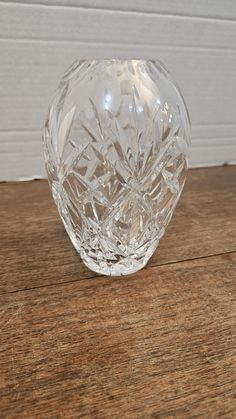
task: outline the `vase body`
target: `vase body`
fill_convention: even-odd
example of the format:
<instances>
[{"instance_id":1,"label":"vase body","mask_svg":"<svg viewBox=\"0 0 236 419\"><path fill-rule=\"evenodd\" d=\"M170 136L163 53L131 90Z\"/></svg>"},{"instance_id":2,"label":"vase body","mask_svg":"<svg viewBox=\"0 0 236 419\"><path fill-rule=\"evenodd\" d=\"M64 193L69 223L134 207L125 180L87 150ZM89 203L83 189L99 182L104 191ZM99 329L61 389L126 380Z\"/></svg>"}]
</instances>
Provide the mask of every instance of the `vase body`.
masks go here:
<instances>
[{"instance_id":1,"label":"vase body","mask_svg":"<svg viewBox=\"0 0 236 419\"><path fill-rule=\"evenodd\" d=\"M86 265L96 272L109 275L122 275L134 272L142 268L153 254L170 220L184 185L190 140L190 130L188 114L181 94L167 71L159 62L140 60L112 60L90 61L85 60L74 63L65 74L50 105L44 131L44 153L49 182L57 208L72 242Z\"/></svg>"}]
</instances>

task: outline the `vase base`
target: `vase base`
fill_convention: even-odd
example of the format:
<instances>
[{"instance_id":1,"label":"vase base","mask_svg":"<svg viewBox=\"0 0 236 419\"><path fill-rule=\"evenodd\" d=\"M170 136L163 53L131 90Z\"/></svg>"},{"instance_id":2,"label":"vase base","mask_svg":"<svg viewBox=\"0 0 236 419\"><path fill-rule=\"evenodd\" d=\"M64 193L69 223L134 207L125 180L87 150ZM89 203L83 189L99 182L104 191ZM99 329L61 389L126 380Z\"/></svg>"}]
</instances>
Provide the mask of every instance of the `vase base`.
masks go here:
<instances>
[{"instance_id":1,"label":"vase base","mask_svg":"<svg viewBox=\"0 0 236 419\"><path fill-rule=\"evenodd\" d=\"M150 257L145 258L141 260L137 260L129 258L122 260L123 261L112 265L109 263L103 261L99 263L99 262L95 263L91 258L82 256L82 259L83 263L91 270L99 274L109 276L123 276L132 274L140 270L145 267Z\"/></svg>"}]
</instances>

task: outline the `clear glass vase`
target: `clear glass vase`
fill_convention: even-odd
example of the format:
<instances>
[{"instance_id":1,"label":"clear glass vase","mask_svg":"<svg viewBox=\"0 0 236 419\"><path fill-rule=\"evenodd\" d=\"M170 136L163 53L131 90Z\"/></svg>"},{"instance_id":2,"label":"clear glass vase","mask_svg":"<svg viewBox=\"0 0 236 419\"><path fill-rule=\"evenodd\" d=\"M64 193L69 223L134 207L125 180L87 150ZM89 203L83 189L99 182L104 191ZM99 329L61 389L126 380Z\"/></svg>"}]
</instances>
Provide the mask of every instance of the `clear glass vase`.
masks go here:
<instances>
[{"instance_id":1,"label":"clear glass vase","mask_svg":"<svg viewBox=\"0 0 236 419\"><path fill-rule=\"evenodd\" d=\"M111 59L96 61L79 61L73 64L64 75L49 108L44 131L44 153L49 182L55 202L69 237L85 264L95 272L108 275L123 275L132 273L144 267L154 252L170 220L184 185L190 141L190 127L188 114L183 98L165 67L157 61Z\"/></svg>"}]
</instances>

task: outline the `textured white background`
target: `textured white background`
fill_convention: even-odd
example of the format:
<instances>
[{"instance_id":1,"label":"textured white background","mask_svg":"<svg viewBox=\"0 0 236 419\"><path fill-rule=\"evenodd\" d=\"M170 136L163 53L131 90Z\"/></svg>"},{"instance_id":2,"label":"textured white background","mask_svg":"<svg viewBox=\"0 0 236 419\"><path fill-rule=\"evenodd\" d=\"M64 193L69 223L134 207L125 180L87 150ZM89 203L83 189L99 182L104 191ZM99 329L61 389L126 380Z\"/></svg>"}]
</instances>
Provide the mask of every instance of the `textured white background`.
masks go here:
<instances>
[{"instance_id":1,"label":"textured white background","mask_svg":"<svg viewBox=\"0 0 236 419\"><path fill-rule=\"evenodd\" d=\"M213 165L236 162L236 0L230 0L101 0L53 0L23 1L0 1L0 180L7 180L40 177L45 175L42 158L41 141L41 131L48 103L65 69L77 58L107 58L111 57L132 58L157 58L164 62L178 82L188 106L192 123L192 151L191 162L192 166Z\"/></svg>"}]
</instances>

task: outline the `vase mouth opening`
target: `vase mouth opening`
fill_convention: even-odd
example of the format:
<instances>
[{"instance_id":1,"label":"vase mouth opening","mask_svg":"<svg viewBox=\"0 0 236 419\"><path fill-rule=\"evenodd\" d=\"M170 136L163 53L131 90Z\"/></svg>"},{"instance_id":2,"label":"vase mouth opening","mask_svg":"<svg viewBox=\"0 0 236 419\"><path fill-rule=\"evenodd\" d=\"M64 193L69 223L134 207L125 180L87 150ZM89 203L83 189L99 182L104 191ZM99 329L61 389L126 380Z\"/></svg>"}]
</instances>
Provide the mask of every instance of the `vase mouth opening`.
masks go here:
<instances>
[{"instance_id":1,"label":"vase mouth opening","mask_svg":"<svg viewBox=\"0 0 236 419\"><path fill-rule=\"evenodd\" d=\"M133 67L154 67L152 66L157 67L159 71L163 71L169 73L168 69L166 67L162 62L161 60L153 58L127 58L129 59L121 58L97 58L91 59L93 58L89 59L81 59L75 62L75 64L79 66L84 65L87 67L101 66L112 67L112 66L119 67L127 67L131 69Z\"/></svg>"},{"instance_id":2,"label":"vase mouth opening","mask_svg":"<svg viewBox=\"0 0 236 419\"><path fill-rule=\"evenodd\" d=\"M131 63L150 62L159 62L160 64L160 60L155 58L144 58L138 57L140 58L96 58L86 59L82 59L78 60L81 62L94 63L106 63L106 62L110 63L114 62L115 63L126 63L133 62Z\"/></svg>"}]
</instances>

